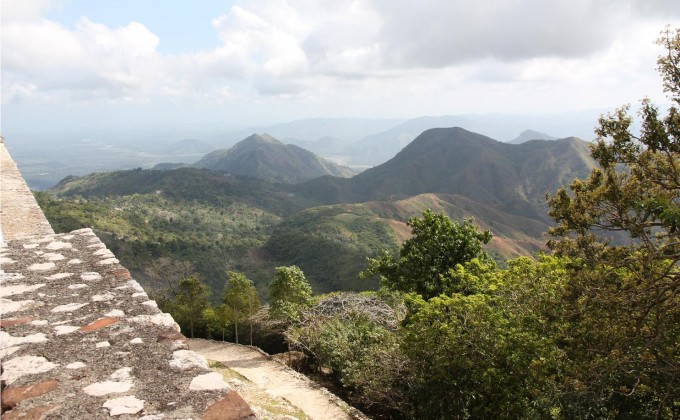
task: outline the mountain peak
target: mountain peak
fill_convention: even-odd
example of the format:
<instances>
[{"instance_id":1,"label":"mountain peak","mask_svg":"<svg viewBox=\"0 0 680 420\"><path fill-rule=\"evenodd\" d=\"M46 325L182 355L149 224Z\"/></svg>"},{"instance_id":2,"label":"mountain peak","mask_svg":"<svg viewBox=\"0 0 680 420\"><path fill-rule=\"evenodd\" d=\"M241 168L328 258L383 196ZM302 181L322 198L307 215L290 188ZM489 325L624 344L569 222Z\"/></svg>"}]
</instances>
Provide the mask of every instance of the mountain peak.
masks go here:
<instances>
[{"instance_id":1,"label":"mountain peak","mask_svg":"<svg viewBox=\"0 0 680 420\"><path fill-rule=\"evenodd\" d=\"M278 144L282 145L285 144L268 134L264 133L260 134L255 133L238 143L252 143L256 142L259 143Z\"/></svg>"},{"instance_id":2,"label":"mountain peak","mask_svg":"<svg viewBox=\"0 0 680 420\"><path fill-rule=\"evenodd\" d=\"M332 175L342 177L348 177L354 174L349 168L336 165L302 148L284 143L267 134L253 134L235 145L230 149L217 150L208 154L202 159L193 165L197 167L226 172L275 182L296 183L326 175Z\"/></svg>"},{"instance_id":3,"label":"mountain peak","mask_svg":"<svg viewBox=\"0 0 680 420\"><path fill-rule=\"evenodd\" d=\"M556 138L544 133L535 130L527 129L521 133L518 137L508 142L508 143L513 144L519 144L524 143L531 140L556 140Z\"/></svg>"}]
</instances>

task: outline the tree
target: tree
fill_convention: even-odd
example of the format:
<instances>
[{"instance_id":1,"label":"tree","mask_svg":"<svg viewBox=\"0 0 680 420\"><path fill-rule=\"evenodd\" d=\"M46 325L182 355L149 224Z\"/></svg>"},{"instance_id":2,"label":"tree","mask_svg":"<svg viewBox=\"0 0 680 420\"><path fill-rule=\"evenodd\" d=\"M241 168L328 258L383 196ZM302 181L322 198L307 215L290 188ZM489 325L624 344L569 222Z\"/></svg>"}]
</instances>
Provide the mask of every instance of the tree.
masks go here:
<instances>
[{"instance_id":1,"label":"tree","mask_svg":"<svg viewBox=\"0 0 680 420\"><path fill-rule=\"evenodd\" d=\"M642 124L639 133L634 128L628 105L600 118L596 141L592 148L592 155L599 165L586 180L574 180L569 191L562 189L549 199L550 214L558 223L550 232L557 238L548 243L557 254L569 256L583 264L574 267L566 297L572 319L570 357L581 362L573 374L572 401L586 401L586 407L576 416L593 415L592 406L601 409L594 415L612 417L676 417L680 415L680 271L680 143L680 29L672 31L668 27L657 42L667 50L657 61L666 92L673 104L664 118L649 100L643 100L639 115Z\"/></svg>"},{"instance_id":2,"label":"tree","mask_svg":"<svg viewBox=\"0 0 680 420\"><path fill-rule=\"evenodd\" d=\"M158 302L159 306L163 307L171 297L177 294L177 288L180 280L191 275L194 271L193 264L189 261L173 259L166 257L162 257L153 260L151 264L144 269L144 272L148 277L150 281L149 292L150 297Z\"/></svg>"},{"instance_id":3,"label":"tree","mask_svg":"<svg viewBox=\"0 0 680 420\"><path fill-rule=\"evenodd\" d=\"M269 287L269 293L270 313L273 318L283 319L289 323L293 323L299 321L301 309L310 307L312 302L312 290L301 269L294 265L285 267L276 267L276 277Z\"/></svg>"},{"instance_id":4,"label":"tree","mask_svg":"<svg viewBox=\"0 0 680 420\"><path fill-rule=\"evenodd\" d=\"M287 325L292 325L299 322L302 309L309 308L312 304L312 290L301 269L294 265L285 267L276 267L276 277L269 287L269 313L272 318L282 320ZM291 362L291 344L286 335L286 342L288 347L289 359L289 365Z\"/></svg>"},{"instance_id":5,"label":"tree","mask_svg":"<svg viewBox=\"0 0 680 420\"><path fill-rule=\"evenodd\" d=\"M178 308L178 312L188 321L189 325L190 337L194 338L195 325L202 320L204 310L209 306L210 289L204 284L200 280L196 274L192 274L180 280L177 289L175 296L174 303Z\"/></svg>"},{"instance_id":6,"label":"tree","mask_svg":"<svg viewBox=\"0 0 680 420\"><path fill-rule=\"evenodd\" d=\"M260 304L256 289L252 281L243 274L235 272L228 272L228 280L225 285L223 298L225 304L230 310L234 327L235 342L238 344L239 340L238 331L238 324L252 315L259 309ZM252 346L252 321L250 324L250 343Z\"/></svg>"},{"instance_id":7,"label":"tree","mask_svg":"<svg viewBox=\"0 0 680 420\"><path fill-rule=\"evenodd\" d=\"M218 311L214 306L208 306L203 310L202 317L202 321L205 326L207 338L212 340L212 333L217 330L221 329L221 324Z\"/></svg>"},{"instance_id":8,"label":"tree","mask_svg":"<svg viewBox=\"0 0 680 420\"><path fill-rule=\"evenodd\" d=\"M483 245L488 243L493 235L488 231L479 231L473 224L473 219L457 222L451 221L445 213L435 213L427 209L421 218L412 218L407 221L412 230L412 237L403 243L397 260L385 251L376 259L368 258L368 269L362 272L362 277L380 275L381 283L389 289L407 292L415 292L427 299L443 294L456 292L471 293L475 291L468 289L451 275L451 270L455 270L457 265L462 265L476 259L486 266L493 266L493 261L483 249Z\"/></svg>"},{"instance_id":9,"label":"tree","mask_svg":"<svg viewBox=\"0 0 680 420\"><path fill-rule=\"evenodd\" d=\"M225 341L225 330L229 327L232 318L231 314L231 310L225 303L216 307L215 310L217 317L218 322L222 337L222 341Z\"/></svg>"}]
</instances>

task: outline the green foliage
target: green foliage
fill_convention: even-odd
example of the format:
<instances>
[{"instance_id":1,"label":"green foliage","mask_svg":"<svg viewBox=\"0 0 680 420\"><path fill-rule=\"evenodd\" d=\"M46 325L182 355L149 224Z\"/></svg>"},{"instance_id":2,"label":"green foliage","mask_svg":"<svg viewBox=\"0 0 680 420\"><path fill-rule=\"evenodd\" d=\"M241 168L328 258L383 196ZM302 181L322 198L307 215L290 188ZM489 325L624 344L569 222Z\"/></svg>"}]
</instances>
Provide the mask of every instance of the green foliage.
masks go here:
<instances>
[{"instance_id":1,"label":"green foliage","mask_svg":"<svg viewBox=\"0 0 680 420\"><path fill-rule=\"evenodd\" d=\"M412 227L412 238L405 241L400 250L398 261L385 251L376 259L368 259L369 268L361 275L365 276L380 275L382 284L389 288L405 292L415 292L427 299L443 294L463 292L468 293L476 293L476 287L468 288L469 283L461 280L465 280L464 269L457 267L477 258L479 268L483 266L493 267L493 261L481 247L491 240L491 233L487 231L481 232L473 225L471 220L466 220L461 223L451 221L446 214L429 211L423 212L423 218L410 218L407 224Z\"/></svg>"},{"instance_id":2,"label":"green foliage","mask_svg":"<svg viewBox=\"0 0 680 420\"><path fill-rule=\"evenodd\" d=\"M222 329L222 324L218 312L215 307L211 306L207 306L203 311L202 316L202 322L205 326L206 335L208 339L212 339L214 333L219 333Z\"/></svg>"},{"instance_id":3,"label":"green foliage","mask_svg":"<svg viewBox=\"0 0 680 420\"><path fill-rule=\"evenodd\" d=\"M225 268L238 270L259 280L259 286L264 289L264 273L273 269L275 262L253 260L253 251L263 246L273 227L281 221L280 217L261 209L237 202L226 205L216 205L179 201L157 194L82 198L55 198L46 193L37 193L39 201L56 232L67 232L83 226L90 226L133 274L146 286L156 287L147 269L158 260L191 261L193 270L202 276L218 298L227 278Z\"/></svg>"},{"instance_id":4,"label":"green foliage","mask_svg":"<svg viewBox=\"0 0 680 420\"><path fill-rule=\"evenodd\" d=\"M182 326L188 326L190 337L194 338L195 329L205 327L203 324L204 316L204 312L209 306L210 289L204 284L200 280L196 275L191 275L180 280L176 294L173 300L169 303L172 313L178 317L178 323Z\"/></svg>"},{"instance_id":5,"label":"green foliage","mask_svg":"<svg viewBox=\"0 0 680 420\"><path fill-rule=\"evenodd\" d=\"M235 343L239 343L238 325L246 319L255 314L261 305L253 282L242 273L232 272L227 272L229 279L225 285L223 295L223 299L224 303L231 313L234 330ZM252 343L252 323L251 325L251 345Z\"/></svg>"},{"instance_id":6,"label":"green foliage","mask_svg":"<svg viewBox=\"0 0 680 420\"><path fill-rule=\"evenodd\" d=\"M548 244L559 254L569 256L583 263L573 269L564 304L570 319L568 354L578 363L569 373L569 385L565 397L565 404L575 416L634 418L669 418L680 416L680 366L678 362L680 355L680 232L680 114L678 110L680 86L680 29L673 31L667 28L658 42L668 50L658 61L665 89L674 103L664 118L649 100L643 100L639 115L642 121L639 135L632 127L633 119L626 106L601 118L596 133L598 137L591 153L600 166L592 171L588 179L573 181L568 192L564 188L549 200L551 216L558 222L551 233L557 238ZM612 242L606 235L624 233L626 241Z\"/></svg>"},{"instance_id":7,"label":"green foliage","mask_svg":"<svg viewBox=\"0 0 680 420\"><path fill-rule=\"evenodd\" d=\"M278 225L267 242L266 248L275 259L287 263L294 263L303 269L315 290L322 293L340 290L364 290L378 287L377 281L372 283L357 280L358 273L365 268L366 256L375 256L380 249L386 248L397 251L397 241L387 221L362 205L322 206L308 209L286 219Z\"/></svg>"},{"instance_id":8,"label":"green foliage","mask_svg":"<svg viewBox=\"0 0 680 420\"><path fill-rule=\"evenodd\" d=\"M555 380L563 364L563 354L541 323L548 315L541 311L549 306L551 293L535 293L534 282L543 283L543 288L554 289L549 278L542 275L546 268L536 268L529 259L519 262L506 272L498 272L499 278L513 278L513 283L499 286L503 293L466 295L459 294L443 295L426 300L413 293L408 301L409 309L408 322L402 331L402 349L408 358L411 371L411 397L415 418L550 418L559 413ZM521 279L514 276L518 264L532 274ZM526 310L526 301L537 307L536 311ZM563 272L558 278L561 282L565 281Z\"/></svg>"},{"instance_id":9,"label":"green foliage","mask_svg":"<svg viewBox=\"0 0 680 420\"><path fill-rule=\"evenodd\" d=\"M392 331L388 330L372 321L364 314L354 312L345 317L335 316L314 318L303 325L289 329L287 335L295 345L314 357L314 361L321 370L330 370L330 376L343 390L348 401L372 412L384 415L398 414L407 407L406 385L403 381L407 367L407 362L400 350L398 336Z\"/></svg>"},{"instance_id":10,"label":"green foliage","mask_svg":"<svg viewBox=\"0 0 680 420\"><path fill-rule=\"evenodd\" d=\"M272 318L281 319L289 323L299 322L301 310L312 305L312 290L303 273L298 266L276 267L276 277L269 287L269 302L270 306L269 311Z\"/></svg>"}]
</instances>

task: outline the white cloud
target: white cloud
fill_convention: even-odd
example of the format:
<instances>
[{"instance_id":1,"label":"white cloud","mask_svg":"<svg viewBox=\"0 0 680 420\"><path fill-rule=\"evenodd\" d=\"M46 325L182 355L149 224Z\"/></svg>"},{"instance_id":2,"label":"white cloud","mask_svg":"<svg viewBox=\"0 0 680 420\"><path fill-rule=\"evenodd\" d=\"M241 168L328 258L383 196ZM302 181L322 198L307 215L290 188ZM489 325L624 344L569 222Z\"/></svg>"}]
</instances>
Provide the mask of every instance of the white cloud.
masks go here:
<instances>
[{"instance_id":1,"label":"white cloud","mask_svg":"<svg viewBox=\"0 0 680 420\"><path fill-rule=\"evenodd\" d=\"M45 0L2 2L2 104L32 101L53 103L142 102L157 99L221 103L236 101L258 104L292 100L309 102L311 108L332 109L334 104L358 110L351 102L364 100L375 110L383 99L387 111L407 102L416 114L432 113L434 109L487 109L495 111L512 106L541 109L547 106L575 108L592 98L595 107L609 98L617 103L622 99L642 96L660 85L653 69L658 50L651 44L666 20L680 21L676 0L586 0L560 1L532 0L468 2L444 0L351 0L340 2L317 0L238 0L224 15L215 17L211 23L222 44L211 50L177 54L163 54L158 51L159 38L141 22L131 21L115 29L82 17L72 29L44 17L52 2Z\"/></svg>"}]
</instances>

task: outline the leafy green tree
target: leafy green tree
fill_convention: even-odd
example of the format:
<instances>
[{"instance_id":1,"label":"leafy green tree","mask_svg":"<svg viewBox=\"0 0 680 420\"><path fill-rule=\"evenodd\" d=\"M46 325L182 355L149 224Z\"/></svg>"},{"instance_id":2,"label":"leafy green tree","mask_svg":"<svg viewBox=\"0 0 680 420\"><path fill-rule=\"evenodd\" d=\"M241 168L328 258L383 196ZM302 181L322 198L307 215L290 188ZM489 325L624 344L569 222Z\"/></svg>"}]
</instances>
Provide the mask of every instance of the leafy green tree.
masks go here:
<instances>
[{"instance_id":1,"label":"leafy green tree","mask_svg":"<svg viewBox=\"0 0 680 420\"><path fill-rule=\"evenodd\" d=\"M409 360L410 374L408 378L414 418L550 418L560 413L554 377L561 369L563 356L553 339L542 334L531 316L504 306L498 296L487 294L464 295L460 294L442 295L426 300L412 293L409 303L410 308L409 321L402 329L402 350ZM521 289L514 288L514 292L521 293Z\"/></svg>"},{"instance_id":2,"label":"leafy green tree","mask_svg":"<svg viewBox=\"0 0 680 420\"><path fill-rule=\"evenodd\" d=\"M269 286L269 313L272 318L281 320L287 325L293 325L299 322L302 309L309 308L312 304L312 290L301 269L294 265L285 267L276 267L276 275L275 279ZM289 364L291 361L291 345L290 341L286 336L286 342L288 347L289 359Z\"/></svg>"},{"instance_id":3,"label":"leafy green tree","mask_svg":"<svg viewBox=\"0 0 680 420\"><path fill-rule=\"evenodd\" d=\"M151 298L157 301L159 305L163 306L167 300L178 293L178 285L181 279L189 276L195 272L194 266L190 261L174 259L167 257L153 259L153 261L145 267L144 272L150 281L147 287L148 292Z\"/></svg>"},{"instance_id":4,"label":"leafy green tree","mask_svg":"<svg viewBox=\"0 0 680 420\"><path fill-rule=\"evenodd\" d=\"M217 317L218 322L222 337L222 341L225 341L225 330L230 326L232 317L231 310L225 303L216 307L215 310Z\"/></svg>"},{"instance_id":5,"label":"leafy green tree","mask_svg":"<svg viewBox=\"0 0 680 420\"><path fill-rule=\"evenodd\" d=\"M202 317L202 322L204 326L205 324L206 335L208 339L212 339L213 332L219 331L221 326L217 309L213 306L208 306L203 310Z\"/></svg>"},{"instance_id":6,"label":"leafy green tree","mask_svg":"<svg viewBox=\"0 0 680 420\"><path fill-rule=\"evenodd\" d=\"M550 214L558 224L550 231L556 238L548 244L559 254L569 256L583 265L574 267L565 302L572 317L569 347L570 359L580 361L570 373L573 386L568 392L575 416L655 418L680 416L680 271L680 139L680 28L673 31L667 28L657 42L667 50L658 60L658 68L662 76L665 90L673 103L665 116L647 99L643 100L639 115L642 124L639 132L633 126L634 119L626 106L600 119L592 155L599 165L586 180L575 180L568 190L562 189L549 199Z\"/></svg>"},{"instance_id":7,"label":"leafy green tree","mask_svg":"<svg viewBox=\"0 0 680 420\"><path fill-rule=\"evenodd\" d=\"M312 290L301 269L294 265L285 267L276 267L276 275L275 279L269 286L269 299L270 307L269 312L273 318L282 319L289 323L293 323L299 321L301 309L310 307L312 303Z\"/></svg>"},{"instance_id":8,"label":"leafy green tree","mask_svg":"<svg viewBox=\"0 0 680 420\"><path fill-rule=\"evenodd\" d=\"M483 245L488 243L493 235L488 231L479 231L473 224L473 220L469 219L462 222L452 222L445 213L436 213L426 209L422 218L412 218L407 222L412 229L412 237L404 242L396 259L385 251L376 259L368 258L368 268L362 273L363 277L379 275L383 285L390 289L406 292L415 292L427 299L443 294L458 292L471 293L476 291L469 289L450 273L458 267L474 259L489 267L493 267L493 261L483 249Z\"/></svg>"},{"instance_id":9,"label":"leafy green tree","mask_svg":"<svg viewBox=\"0 0 680 420\"><path fill-rule=\"evenodd\" d=\"M244 320L256 313L259 308L260 304L256 289L252 281L243 274L231 271L227 273L229 278L224 288L224 293L223 297L224 303L230 310L234 327L235 342L238 344L239 340L238 325ZM252 346L252 321L250 324L250 343Z\"/></svg>"},{"instance_id":10,"label":"leafy green tree","mask_svg":"<svg viewBox=\"0 0 680 420\"><path fill-rule=\"evenodd\" d=\"M200 280L197 275L193 274L180 280L178 285L174 300L174 305L177 309L181 317L188 323L189 327L190 337L194 338L195 327L202 322L204 310L209 307L210 289L204 284Z\"/></svg>"}]
</instances>

